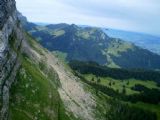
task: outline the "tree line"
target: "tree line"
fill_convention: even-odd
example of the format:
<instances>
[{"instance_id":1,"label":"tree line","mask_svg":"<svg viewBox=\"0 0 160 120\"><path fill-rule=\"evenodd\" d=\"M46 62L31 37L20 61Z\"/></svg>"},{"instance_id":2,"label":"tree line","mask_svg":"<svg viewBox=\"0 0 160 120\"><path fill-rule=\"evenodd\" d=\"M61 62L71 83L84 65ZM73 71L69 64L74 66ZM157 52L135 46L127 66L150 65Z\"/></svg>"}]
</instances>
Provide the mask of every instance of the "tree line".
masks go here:
<instances>
[{"instance_id":1,"label":"tree line","mask_svg":"<svg viewBox=\"0 0 160 120\"><path fill-rule=\"evenodd\" d=\"M119 68L121 69L117 68L111 68L104 66L102 66L94 62L85 62L73 60L69 62L69 66L74 70L77 71L82 74L93 74L97 76L104 77L111 77L115 79L122 80L129 79L134 78L132 79L148 80L152 80L156 82L157 82L158 86L160 83L160 71L149 70L139 69L127 69Z\"/></svg>"}]
</instances>

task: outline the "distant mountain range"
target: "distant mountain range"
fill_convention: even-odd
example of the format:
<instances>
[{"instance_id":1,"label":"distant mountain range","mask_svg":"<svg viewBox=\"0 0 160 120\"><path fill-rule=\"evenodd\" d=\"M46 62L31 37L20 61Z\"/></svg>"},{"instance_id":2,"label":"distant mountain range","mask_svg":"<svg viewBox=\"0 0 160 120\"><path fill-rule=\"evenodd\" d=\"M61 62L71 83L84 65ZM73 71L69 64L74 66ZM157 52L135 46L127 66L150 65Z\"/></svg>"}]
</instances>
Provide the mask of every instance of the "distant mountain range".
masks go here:
<instances>
[{"instance_id":1,"label":"distant mountain range","mask_svg":"<svg viewBox=\"0 0 160 120\"><path fill-rule=\"evenodd\" d=\"M122 30L107 28L102 28L103 31L110 37L122 39L122 40L131 42L138 46L151 51L152 52L153 52L160 55L160 36L158 36L142 33L135 32ZM46 26L50 24L48 23L34 23L37 25L42 26ZM83 25L77 25L80 27L89 27L91 26Z\"/></svg>"},{"instance_id":2,"label":"distant mountain range","mask_svg":"<svg viewBox=\"0 0 160 120\"><path fill-rule=\"evenodd\" d=\"M112 29L108 29L104 28L103 30L107 35L111 37L123 39L123 40L131 42L138 46L143 47L141 48L147 49L151 51L160 55L160 38L159 36L155 36L142 33L133 32L120 30Z\"/></svg>"},{"instance_id":3,"label":"distant mountain range","mask_svg":"<svg viewBox=\"0 0 160 120\"><path fill-rule=\"evenodd\" d=\"M155 69L159 69L160 67L160 56L150 51L137 46L130 42L127 42L122 40L118 38L113 38L108 36L108 33L104 32L105 31L100 28L92 27L81 27L73 24L71 25L63 23L61 24L53 24L45 26L40 26L33 23L29 23L23 19L22 18L22 22L25 29L40 42L43 46L51 51L59 51L66 54L66 60L68 61L72 60L89 61L94 61L100 64L105 65L110 67L123 68L136 68Z\"/></svg>"}]
</instances>

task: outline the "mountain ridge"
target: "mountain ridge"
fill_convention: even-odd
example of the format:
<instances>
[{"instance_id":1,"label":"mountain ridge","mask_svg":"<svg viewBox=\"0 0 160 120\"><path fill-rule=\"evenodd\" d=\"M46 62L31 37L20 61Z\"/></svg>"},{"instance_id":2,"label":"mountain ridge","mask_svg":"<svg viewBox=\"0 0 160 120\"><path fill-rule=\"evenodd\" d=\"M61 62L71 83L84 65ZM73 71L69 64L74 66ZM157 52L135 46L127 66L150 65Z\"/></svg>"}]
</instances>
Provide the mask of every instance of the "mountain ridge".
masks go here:
<instances>
[{"instance_id":1,"label":"mountain ridge","mask_svg":"<svg viewBox=\"0 0 160 120\"><path fill-rule=\"evenodd\" d=\"M85 25L76 25L83 28L89 27L98 28L99 28L103 30L106 34L109 34L107 35L114 38L118 38L121 39L125 41L131 42L137 46L141 47L142 48L146 49L152 52L160 55L160 48L159 50L160 42L160 37L158 35L154 35L146 33L137 32L124 30L117 29L107 28L96 27ZM49 25L53 26L63 24L68 25L70 24L64 23L55 24L47 23L42 24L34 23L36 24L42 26L40 25L45 26L49 26Z\"/></svg>"},{"instance_id":2,"label":"mountain ridge","mask_svg":"<svg viewBox=\"0 0 160 120\"><path fill-rule=\"evenodd\" d=\"M69 25L64 23L62 24L53 25L41 26L35 26L29 29L28 30L28 26L24 26L28 31L28 32L36 38L42 45L43 46L47 48L51 51L58 51L62 52L67 53L67 60L75 60L90 61L94 61L99 63L105 65L112 67L136 68L155 69L159 69L160 67L158 60L160 59L160 56L145 49L139 47L130 42L126 42L123 40L116 38L112 38L107 35L101 28L93 27L80 27L74 24Z\"/></svg>"},{"instance_id":3,"label":"mountain ridge","mask_svg":"<svg viewBox=\"0 0 160 120\"><path fill-rule=\"evenodd\" d=\"M109 35L110 37L114 37L122 39L126 41L132 42L133 43L138 46L151 51L152 52L153 52L160 55L160 37L158 36L151 35L144 33L132 32L123 30L109 29L103 29L105 33Z\"/></svg>"}]
</instances>

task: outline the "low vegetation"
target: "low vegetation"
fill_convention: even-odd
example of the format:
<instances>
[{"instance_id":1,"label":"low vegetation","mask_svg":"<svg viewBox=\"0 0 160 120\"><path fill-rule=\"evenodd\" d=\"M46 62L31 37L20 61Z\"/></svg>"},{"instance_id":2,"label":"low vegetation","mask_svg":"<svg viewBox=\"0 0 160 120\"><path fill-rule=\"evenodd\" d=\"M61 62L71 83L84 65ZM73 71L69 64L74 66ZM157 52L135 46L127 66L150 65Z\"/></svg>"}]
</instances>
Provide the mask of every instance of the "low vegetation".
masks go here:
<instances>
[{"instance_id":1,"label":"low vegetation","mask_svg":"<svg viewBox=\"0 0 160 120\"><path fill-rule=\"evenodd\" d=\"M10 105L10 111L11 115L10 115L13 120L29 120L33 119L37 120L41 119L45 120L49 119L60 120L69 120L69 119L65 113L65 111L63 107L63 103L62 103L58 93L54 85L54 79L50 80L45 76L42 73L40 69L27 58L22 58L22 65L18 73L16 78L17 82L13 85L11 90Z\"/></svg>"},{"instance_id":2,"label":"low vegetation","mask_svg":"<svg viewBox=\"0 0 160 120\"><path fill-rule=\"evenodd\" d=\"M19 57L21 62L21 66L19 70L17 72L16 78L16 82L12 85L10 95L10 102L9 107L10 113L10 117L13 120L63 120L70 120L70 118L67 114L62 101L60 97L57 89L60 84L57 75L53 69L49 67L45 61L39 60L33 61L32 57L33 56L28 53L26 55L26 51L21 54L19 54ZM30 49L34 50L38 54L42 56L46 52L45 49L41 48L39 44L32 40L34 39L26 33L26 37L28 38L28 41L27 41L31 48Z\"/></svg>"},{"instance_id":3,"label":"low vegetation","mask_svg":"<svg viewBox=\"0 0 160 120\"><path fill-rule=\"evenodd\" d=\"M110 101L116 101L110 103L110 107L107 119L113 120L117 118L117 117L121 120L131 118L134 120L143 118L140 118L146 116L148 120L153 120L160 119L159 113L160 109L159 102L160 104L160 89L158 85L159 81L158 82L158 77L154 77L159 76L159 72L155 71L133 70L108 68L100 65L94 62L86 62L72 61L69 63L70 67L74 70L75 75L79 77L84 82L91 86L95 89L95 94L98 96L102 93L108 96L113 100ZM151 107L144 107L145 105L148 106L153 106ZM153 77L153 79L147 79L148 77L151 78ZM124 73L127 72L128 74Z\"/></svg>"}]
</instances>

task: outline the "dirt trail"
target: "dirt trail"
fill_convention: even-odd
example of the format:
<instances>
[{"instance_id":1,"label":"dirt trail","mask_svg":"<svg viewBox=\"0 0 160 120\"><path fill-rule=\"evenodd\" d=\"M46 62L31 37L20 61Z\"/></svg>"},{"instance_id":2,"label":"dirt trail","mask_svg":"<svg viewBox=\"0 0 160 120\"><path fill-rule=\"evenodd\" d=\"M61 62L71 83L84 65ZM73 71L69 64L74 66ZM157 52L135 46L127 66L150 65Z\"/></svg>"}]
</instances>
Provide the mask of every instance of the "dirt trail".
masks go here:
<instances>
[{"instance_id":1,"label":"dirt trail","mask_svg":"<svg viewBox=\"0 0 160 120\"><path fill-rule=\"evenodd\" d=\"M83 85L82 83L78 82L78 78L75 77L71 72L66 70L63 65L61 65L56 57L50 53L49 52L46 56L48 61L47 61L55 70L59 76L60 81L62 86L61 87L58 91L59 91L61 98L63 101L68 111L74 113L75 117L79 118L79 117L83 119L84 120L95 120L94 112L93 110L96 106L94 99L90 93L84 90Z\"/></svg>"}]
</instances>

